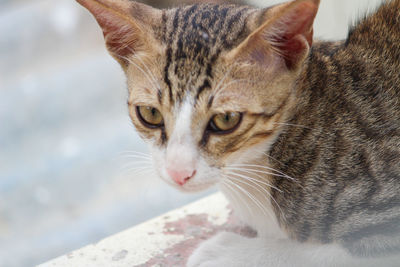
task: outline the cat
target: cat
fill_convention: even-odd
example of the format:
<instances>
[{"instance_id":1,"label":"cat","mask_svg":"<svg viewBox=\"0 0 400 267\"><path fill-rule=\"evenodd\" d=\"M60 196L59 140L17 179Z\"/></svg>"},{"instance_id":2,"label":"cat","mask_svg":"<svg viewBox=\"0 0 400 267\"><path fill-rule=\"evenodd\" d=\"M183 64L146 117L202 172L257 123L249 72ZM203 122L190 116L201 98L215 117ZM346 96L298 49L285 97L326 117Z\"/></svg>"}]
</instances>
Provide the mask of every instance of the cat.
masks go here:
<instances>
[{"instance_id":1,"label":"cat","mask_svg":"<svg viewBox=\"0 0 400 267\"><path fill-rule=\"evenodd\" d=\"M188 261L188 266L375 266L400 266L400 0L385 1L375 13L360 20L350 31L346 40L334 42L313 41L313 23L319 7L319 0L296 0L264 9L226 4L204 4L184 6L162 10L128 0L76 0L93 14L102 28L109 52L121 65L127 77L130 116L141 137L150 144L156 168L161 178L178 189L187 192L199 191L217 185L230 201L237 215L259 232L254 240L231 233L221 233L199 246Z\"/></svg>"}]
</instances>

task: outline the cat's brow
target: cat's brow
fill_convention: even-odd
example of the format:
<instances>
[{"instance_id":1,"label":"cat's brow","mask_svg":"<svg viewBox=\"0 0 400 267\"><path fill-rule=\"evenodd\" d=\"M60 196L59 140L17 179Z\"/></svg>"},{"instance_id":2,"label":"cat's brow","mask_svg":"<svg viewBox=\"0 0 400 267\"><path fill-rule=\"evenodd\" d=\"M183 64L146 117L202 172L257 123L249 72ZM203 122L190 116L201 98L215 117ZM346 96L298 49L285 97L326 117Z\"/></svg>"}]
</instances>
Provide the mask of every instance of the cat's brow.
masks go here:
<instances>
[{"instance_id":1,"label":"cat's brow","mask_svg":"<svg viewBox=\"0 0 400 267\"><path fill-rule=\"evenodd\" d=\"M251 117L258 118L268 119L273 117L273 116L277 114L275 113L269 113L265 112L257 113L247 112L246 115Z\"/></svg>"},{"instance_id":2,"label":"cat's brow","mask_svg":"<svg viewBox=\"0 0 400 267\"><path fill-rule=\"evenodd\" d=\"M170 103L173 105L175 101L181 102L189 90L193 94L196 103L206 91L211 91L214 77L214 66L223 51L228 50L240 42L248 35L246 23L236 23L242 19L246 20L250 12L255 12L249 7L243 6L206 4L182 7L169 11L164 11L162 18L163 24L160 30L162 34L161 38L166 48L166 60L163 70L163 79L168 89ZM199 87L187 87L185 80L188 79L188 73L193 76L193 80L198 80Z\"/></svg>"},{"instance_id":3,"label":"cat's brow","mask_svg":"<svg viewBox=\"0 0 400 267\"><path fill-rule=\"evenodd\" d=\"M210 110L213 105L213 103L215 98L212 94L209 98L207 105L208 110Z\"/></svg>"},{"instance_id":4,"label":"cat's brow","mask_svg":"<svg viewBox=\"0 0 400 267\"><path fill-rule=\"evenodd\" d=\"M162 98L163 100L163 93L161 89L158 89L157 96L159 104L162 105L163 103Z\"/></svg>"}]
</instances>

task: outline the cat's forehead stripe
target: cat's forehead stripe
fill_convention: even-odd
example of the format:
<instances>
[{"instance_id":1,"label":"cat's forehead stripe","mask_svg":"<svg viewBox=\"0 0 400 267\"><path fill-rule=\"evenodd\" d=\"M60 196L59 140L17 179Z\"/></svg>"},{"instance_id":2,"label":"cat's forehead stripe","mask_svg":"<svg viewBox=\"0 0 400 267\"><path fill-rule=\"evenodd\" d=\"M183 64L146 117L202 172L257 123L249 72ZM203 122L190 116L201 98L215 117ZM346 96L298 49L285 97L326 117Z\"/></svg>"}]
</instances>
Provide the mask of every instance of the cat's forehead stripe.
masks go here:
<instances>
[{"instance_id":1,"label":"cat's forehead stripe","mask_svg":"<svg viewBox=\"0 0 400 267\"><path fill-rule=\"evenodd\" d=\"M166 61L164 69L164 80L167 85L171 104L176 101L181 102L188 91L193 92L193 96L197 101L201 94L208 89L212 88L213 68L222 51L230 49L236 44L240 43L248 34L245 21L250 13L255 11L249 7L228 5L203 4L177 8L172 10L164 11L163 15L162 36L160 39L166 44ZM189 85L189 79L193 83Z\"/></svg>"},{"instance_id":2,"label":"cat's forehead stripe","mask_svg":"<svg viewBox=\"0 0 400 267\"><path fill-rule=\"evenodd\" d=\"M169 100L172 105L173 102L173 98L172 85L171 81L169 77L169 68L171 63L172 57L172 49L170 48L168 48L166 53L167 57L166 62L167 62L165 67L164 70L164 81L167 85L168 86Z\"/></svg>"}]
</instances>

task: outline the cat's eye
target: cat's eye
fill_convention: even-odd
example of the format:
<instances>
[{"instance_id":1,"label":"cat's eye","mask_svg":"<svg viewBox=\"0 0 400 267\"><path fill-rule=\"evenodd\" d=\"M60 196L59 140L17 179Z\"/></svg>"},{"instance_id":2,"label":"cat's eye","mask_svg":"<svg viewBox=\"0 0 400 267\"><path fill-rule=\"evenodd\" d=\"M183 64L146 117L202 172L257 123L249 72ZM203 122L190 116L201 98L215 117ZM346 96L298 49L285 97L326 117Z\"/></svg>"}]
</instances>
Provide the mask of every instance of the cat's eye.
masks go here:
<instances>
[{"instance_id":1,"label":"cat's eye","mask_svg":"<svg viewBox=\"0 0 400 267\"><path fill-rule=\"evenodd\" d=\"M147 127L152 128L159 128L163 126L164 124L164 120L162 115L161 112L157 109L153 107L145 106L138 106L137 109L137 113L138 117L143 124Z\"/></svg>"},{"instance_id":2,"label":"cat's eye","mask_svg":"<svg viewBox=\"0 0 400 267\"><path fill-rule=\"evenodd\" d=\"M238 128L242 120L242 113L236 112L227 112L227 113L215 115L211 120L209 125L208 130L218 134L227 134L232 132Z\"/></svg>"}]
</instances>

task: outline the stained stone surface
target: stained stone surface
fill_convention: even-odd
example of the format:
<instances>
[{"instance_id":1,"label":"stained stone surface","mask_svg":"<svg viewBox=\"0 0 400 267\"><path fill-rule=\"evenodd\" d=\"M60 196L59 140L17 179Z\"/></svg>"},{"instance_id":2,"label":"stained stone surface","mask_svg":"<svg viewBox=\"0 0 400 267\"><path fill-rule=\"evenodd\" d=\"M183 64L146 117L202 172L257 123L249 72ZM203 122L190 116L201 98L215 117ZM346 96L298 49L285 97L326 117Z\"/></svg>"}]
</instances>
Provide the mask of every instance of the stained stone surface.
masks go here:
<instances>
[{"instance_id":1,"label":"stained stone surface","mask_svg":"<svg viewBox=\"0 0 400 267\"><path fill-rule=\"evenodd\" d=\"M77 267L93 266L100 267L113 267L130 266L139 267L162 266L185 266L189 257L197 246L205 240L220 232L233 232L250 238L255 237L256 233L250 228L245 226L236 219L231 210L227 201L222 194L218 193L182 208L170 212L166 214L101 241L78 250L43 264L37 267L68 267L72 266Z\"/></svg>"},{"instance_id":2,"label":"stained stone surface","mask_svg":"<svg viewBox=\"0 0 400 267\"><path fill-rule=\"evenodd\" d=\"M21 267L35 265L111 235L205 195L186 195L169 188L162 183L148 170L137 173L131 169L141 165L125 151L137 151L146 153L146 147L139 139L129 121L126 105L125 77L119 67L105 51L101 31L87 11L71 0L0 0L0 256L0 267ZM333 39L344 37L349 23L380 0L324 0L316 24L316 36ZM283 1L273 0L265 1L251 0L263 6Z\"/></svg>"}]
</instances>

